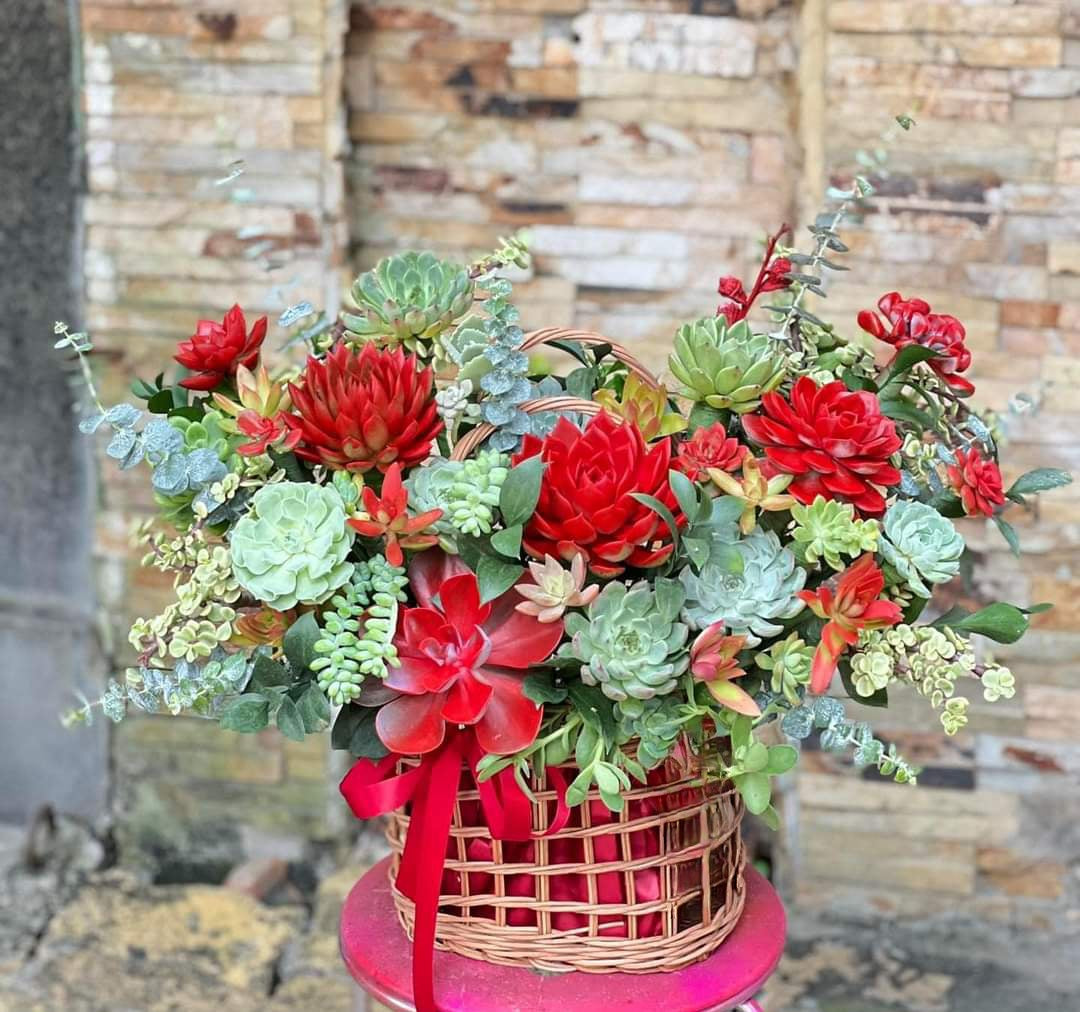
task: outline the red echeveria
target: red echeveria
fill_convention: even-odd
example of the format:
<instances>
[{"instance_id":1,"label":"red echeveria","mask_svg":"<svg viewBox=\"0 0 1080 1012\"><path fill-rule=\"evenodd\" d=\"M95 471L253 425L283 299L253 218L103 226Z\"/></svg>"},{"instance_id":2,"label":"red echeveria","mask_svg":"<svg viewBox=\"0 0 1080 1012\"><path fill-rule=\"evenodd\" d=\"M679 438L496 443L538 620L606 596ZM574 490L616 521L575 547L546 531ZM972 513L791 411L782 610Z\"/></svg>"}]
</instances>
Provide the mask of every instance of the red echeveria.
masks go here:
<instances>
[{"instance_id":1,"label":"red echeveria","mask_svg":"<svg viewBox=\"0 0 1080 1012\"><path fill-rule=\"evenodd\" d=\"M991 516L995 513L994 507L1004 504L1005 498L1001 472L993 460L983 457L977 448L973 447L965 451L960 449L955 454L956 464L946 467L949 483L961 499L965 513L971 515L979 513Z\"/></svg>"},{"instance_id":2,"label":"red echeveria","mask_svg":"<svg viewBox=\"0 0 1080 1012\"><path fill-rule=\"evenodd\" d=\"M396 460L406 467L417 465L428 457L434 440L444 427L434 400L433 374L430 368L421 369L415 356L405 354L401 348L386 350L367 343L359 353L341 342L330 351L324 361L311 356L300 382L289 385L294 411L304 434L296 454L335 469L366 472L375 467L384 472Z\"/></svg>"},{"instance_id":3,"label":"red echeveria","mask_svg":"<svg viewBox=\"0 0 1080 1012\"><path fill-rule=\"evenodd\" d=\"M458 558L434 549L415 557L409 568L410 587L420 606L402 610L395 641L401 666L391 668L384 687L400 694L379 709L375 729L386 748L401 754L423 754L438 748L444 740L447 724L474 726L478 744L487 753L511 754L533 743L541 726L543 709L524 695L523 686L529 668L548 659L563 636L563 622L544 623L515 609L520 597L512 588L491 602L481 605L477 578Z\"/></svg>"},{"instance_id":4,"label":"red echeveria","mask_svg":"<svg viewBox=\"0 0 1080 1012\"><path fill-rule=\"evenodd\" d=\"M696 430L691 438L678 444L674 467L693 481L708 480L707 470L712 468L731 473L738 470L749 449L732 436L728 436L725 428L720 422Z\"/></svg>"},{"instance_id":5,"label":"red echeveria","mask_svg":"<svg viewBox=\"0 0 1080 1012\"><path fill-rule=\"evenodd\" d=\"M662 564L674 550L669 529L656 512L633 498L633 493L643 493L659 499L681 520L668 479L672 450L669 436L647 446L637 426L619 421L604 412L591 419L583 431L563 417L544 440L527 434L515 463L539 454L546 464L537 507L525 530L522 543L529 554L540 560L549 555L571 561L577 553L585 553L592 573L606 577L620 575L627 566L646 568Z\"/></svg>"},{"instance_id":6,"label":"red echeveria","mask_svg":"<svg viewBox=\"0 0 1080 1012\"><path fill-rule=\"evenodd\" d=\"M253 324L249 333L244 314L239 305L233 305L220 323L209 320L198 320L195 334L187 340L179 343L175 360L196 374L180 380L180 385L188 389L203 391L212 390L234 375L241 364L251 370L258 360L261 346L267 334L267 319L263 316Z\"/></svg>"},{"instance_id":7,"label":"red echeveria","mask_svg":"<svg viewBox=\"0 0 1080 1012\"><path fill-rule=\"evenodd\" d=\"M960 396L968 396L974 392L975 386L960 374L970 366L973 357L965 344L966 331L962 323L951 315L933 313L928 303L921 299L903 299L898 292L885 294L877 303L884 320L872 311L864 310L858 316L859 326L874 337L895 347L897 352L910 345L922 345L935 351L939 354L926 363Z\"/></svg>"},{"instance_id":8,"label":"red echeveria","mask_svg":"<svg viewBox=\"0 0 1080 1012\"><path fill-rule=\"evenodd\" d=\"M438 535L421 533L442 516L442 510L435 509L410 517L407 508L407 493L403 486L400 465L395 463L388 467L379 496L370 486L363 487L362 498L366 517L348 519L347 524L365 537L385 539L385 558L392 566L401 566L404 560L402 548L425 549L438 543Z\"/></svg>"},{"instance_id":9,"label":"red echeveria","mask_svg":"<svg viewBox=\"0 0 1080 1012\"><path fill-rule=\"evenodd\" d=\"M862 513L873 517L884 513L886 502L880 490L900 483L900 472L888 460L902 446L893 421L881 414L879 400L868 391L851 391L839 380L818 387L811 378L802 377L793 386L790 403L775 391L763 395L761 412L742 416L743 428L751 439L764 448L767 460L766 473L788 473L795 476L787 491L803 504L811 504L818 495L851 503Z\"/></svg>"},{"instance_id":10,"label":"red echeveria","mask_svg":"<svg viewBox=\"0 0 1080 1012\"><path fill-rule=\"evenodd\" d=\"M302 434L297 420L285 412L279 412L271 418L263 417L253 410L245 410L237 417L237 430L250 437L252 441L235 447L238 453L247 456L252 456L268 452L271 448L285 452L293 450L299 442Z\"/></svg>"},{"instance_id":11,"label":"red echeveria","mask_svg":"<svg viewBox=\"0 0 1080 1012\"><path fill-rule=\"evenodd\" d=\"M880 598L884 585L884 576L871 554L864 554L837 578L835 592L827 583L812 591L801 591L798 595L818 617L827 620L812 662L810 691L819 694L828 690L840 658L846 648L857 643L860 631L881 628L899 623L903 617L902 609L894 602Z\"/></svg>"}]
</instances>

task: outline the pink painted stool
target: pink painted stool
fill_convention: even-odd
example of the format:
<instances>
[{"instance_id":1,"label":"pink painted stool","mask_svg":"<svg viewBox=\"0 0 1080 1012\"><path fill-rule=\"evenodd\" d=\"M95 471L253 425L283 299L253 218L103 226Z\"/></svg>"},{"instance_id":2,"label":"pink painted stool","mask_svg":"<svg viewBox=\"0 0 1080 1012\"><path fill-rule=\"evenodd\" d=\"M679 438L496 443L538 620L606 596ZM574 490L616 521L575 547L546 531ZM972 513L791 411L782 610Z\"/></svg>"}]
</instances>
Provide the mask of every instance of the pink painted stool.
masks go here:
<instances>
[{"instance_id":1,"label":"pink painted stool","mask_svg":"<svg viewBox=\"0 0 1080 1012\"><path fill-rule=\"evenodd\" d=\"M597 975L580 973L549 974L489 964L437 950L434 963L437 999L443 1012L594 1012L598 1009L685 1012L762 1012L754 997L778 964L785 944L786 916L776 892L759 873L747 868L748 893L745 910L733 933L712 956L683 970L670 973ZM394 1010L413 1012L411 981L411 946L399 923L392 903L387 860L373 867L354 887L343 906L340 928L340 947L347 968L363 990Z\"/></svg>"}]
</instances>

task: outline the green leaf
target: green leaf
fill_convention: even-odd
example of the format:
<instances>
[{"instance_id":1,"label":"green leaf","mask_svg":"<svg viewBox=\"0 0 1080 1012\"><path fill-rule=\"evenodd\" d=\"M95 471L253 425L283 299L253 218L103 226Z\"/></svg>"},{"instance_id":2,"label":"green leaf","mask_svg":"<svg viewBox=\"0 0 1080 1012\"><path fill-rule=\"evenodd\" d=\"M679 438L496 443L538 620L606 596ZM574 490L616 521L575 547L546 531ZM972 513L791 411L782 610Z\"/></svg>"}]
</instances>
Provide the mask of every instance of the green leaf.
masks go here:
<instances>
[{"instance_id":1,"label":"green leaf","mask_svg":"<svg viewBox=\"0 0 1080 1012\"><path fill-rule=\"evenodd\" d=\"M347 704L340 710L331 734L331 744L334 749L349 751L356 758L380 759L390 754L377 735L375 725L378 709L373 707L365 707L354 704Z\"/></svg>"},{"instance_id":2,"label":"green leaf","mask_svg":"<svg viewBox=\"0 0 1080 1012\"><path fill-rule=\"evenodd\" d=\"M999 531L1009 546L1014 556L1020 557L1021 553L1021 547L1018 533L1011 523L1005 520L1002 516L995 514L993 520Z\"/></svg>"},{"instance_id":3,"label":"green leaf","mask_svg":"<svg viewBox=\"0 0 1080 1012\"><path fill-rule=\"evenodd\" d=\"M752 813L759 815L765 812L770 806L771 794L771 784L769 776L762 772L752 772L739 775L734 778L736 785L746 804L747 809Z\"/></svg>"},{"instance_id":4,"label":"green leaf","mask_svg":"<svg viewBox=\"0 0 1080 1012\"><path fill-rule=\"evenodd\" d=\"M565 384L566 393L571 396L577 397L591 401L596 386L598 377L598 370L593 366L577 368L566 377Z\"/></svg>"},{"instance_id":5,"label":"green leaf","mask_svg":"<svg viewBox=\"0 0 1080 1012\"><path fill-rule=\"evenodd\" d=\"M1029 620L1024 610L1005 602L998 602L970 614L964 609L955 607L931 624L938 627L947 626L969 633L981 635L1000 643L1012 643L1018 641L1027 631Z\"/></svg>"},{"instance_id":6,"label":"green leaf","mask_svg":"<svg viewBox=\"0 0 1080 1012\"><path fill-rule=\"evenodd\" d=\"M147 400L147 410L155 414L165 415L169 413L174 406L173 397L171 388L166 388L155 393Z\"/></svg>"},{"instance_id":7,"label":"green leaf","mask_svg":"<svg viewBox=\"0 0 1080 1012\"><path fill-rule=\"evenodd\" d=\"M482 604L493 600L511 588L517 581L524 571L524 567L485 556L479 560L476 572Z\"/></svg>"},{"instance_id":8,"label":"green leaf","mask_svg":"<svg viewBox=\"0 0 1080 1012\"><path fill-rule=\"evenodd\" d=\"M726 425L730 412L714 408L702 402L695 404L691 410L688 421L687 436L692 435L697 429L705 428L717 423Z\"/></svg>"},{"instance_id":9,"label":"green leaf","mask_svg":"<svg viewBox=\"0 0 1080 1012\"><path fill-rule=\"evenodd\" d=\"M775 832L780 830L780 817L775 807L770 804L766 810L760 814L762 820L770 830Z\"/></svg>"},{"instance_id":10,"label":"green leaf","mask_svg":"<svg viewBox=\"0 0 1080 1012\"><path fill-rule=\"evenodd\" d=\"M326 696L315 682L311 682L300 697L296 704L306 733L312 733L322 730L331 720L331 708Z\"/></svg>"},{"instance_id":11,"label":"green leaf","mask_svg":"<svg viewBox=\"0 0 1080 1012\"><path fill-rule=\"evenodd\" d=\"M260 653L255 655L251 680L251 687L261 689L289 685L292 679L289 671L284 664L274 660L267 654Z\"/></svg>"},{"instance_id":12,"label":"green leaf","mask_svg":"<svg viewBox=\"0 0 1080 1012\"><path fill-rule=\"evenodd\" d=\"M938 352L926 346L913 344L904 348L897 354L892 363L880 379L878 383L879 389L883 390L891 384L899 380L917 364L933 358L940 357Z\"/></svg>"},{"instance_id":13,"label":"green leaf","mask_svg":"<svg viewBox=\"0 0 1080 1012\"><path fill-rule=\"evenodd\" d=\"M223 709L219 719L219 725L224 729L244 733L255 733L268 727L268 699L257 693L246 693L229 702Z\"/></svg>"},{"instance_id":14,"label":"green leaf","mask_svg":"<svg viewBox=\"0 0 1080 1012\"><path fill-rule=\"evenodd\" d=\"M148 400L158 392L158 387L151 384L140 378L136 378L131 385L131 390L134 395L140 399L144 400Z\"/></svg>"},{"instance_id":15,"label":"green leaf","mask_svg":"<svg viewBox=\"0 0 1080 1012\"><path fill-rule=\"evenodd\" d=\"M699 570L705 565L708 560L710 552L710 544L708 540L704 539L689 537L684 537L682 543L686 554L696 568Z\"/></svg>"},{"instance_id":16,"label":"green leaf","mask_svg":"<svg viewBox=\"0 0 1080 1012\"><path fill-rule=\"evenodd\" d=\"M313 613L306 613L297 620L286 632L283 639L284 652L295 673L305 670L316 657L314 645L323 636Z\"/></svg>"},{"instance_id":17,"label":"green leaf","mask_svg":"<svg viewBox=\"0 0 1080 1012\"><path fill-rule=\"evenodd\" d=\"M567 789L566 802L570 807L576 807L585 801L592 783L592 769L588 768L581 771Z\"/></svg>"},{"instance_id":18,"label":"green leaf","mask_svg":"<svg viewBox=\"0 0 1080 1012\"><path fill-rule=\"evenodd\" d=\"M502 555L516 559L520 553L523 530L522 525L518 524L493 533L491 537L491 545Z\"/></svg>"},{"instance_id":19,"label":"green leaf","mask_svg":"<svg viewBox=\"0 0 1080 1012\"><path fill-rule=\"evenodd\" d=\"M286 696L282 699L276 715L276 726L283 735L293 741L302 742L305 736L304 722L297 706L290 697Z\"/></svg>"},{"instance_id":20,"label":"green leaf","mask_svg":"<svg viewBox=\"0 0 1080 1012\"><path fill-rule=\"evenodd\" d=\"M563 340L554 340L546 342L548 346L557 348L571 355L585 366L589 366L591 364L588 356L579 342Z\"/></svg>"},{"instance_id":21,"label":"green leaf","mask_svg":"<svg viewBox=\"0 0 1080 1012\"><path fill-rule=\"evenodd\" d=\"M764 772L770 775L777 775L785 773L795 766L799 755L798 750L789 745L777 745L769 748L768 761Z\"/></svg>"},{"instance_id":22,"label":"green leaf","mask_svg":"<svg viewBox=\"0 0 1080 1012\"><path fill-rule=\"evenodd\" d=\"M525 525L535 510L539 497L544 465L541 456L537 455L523 461L510 470L500 490L499 506L507 526Z\"/></svg>"},{"instance_id":23,"label":"green leaf","mask_svg":"<svg viewBox=\"0 0 1080 1012\"><path fill-rule=\"evenodd\" d=\"M688 520L692 520L698 516L699 506L697 487L686 475L679 471L669 470L669 482L681 510Z\"/></svg>"},{"instance_id":24,"label":"green leaf","mask_svg":"<svg viewBox=\"0 0 1080 1012\"><path fill-rule=\"evenodd\" d=\"M676 552L677 551L680 537L678 526L672 512L665 504L655 497L646 493L634 492L631 497L650 508L660 516L668 526Z\"/></svg>"},{"instance_id":25,"label":"green leaf","mask_svg":"<svg viewBox=\"0 0 1080 1012\"><path fill-rule=\"evenodd\" d=\"M565 685L556 685L554 673L541 671L531 673L525 678L522 691L527 698L540 705L563 703L568 697L568 691Z\"/></svg>"},{"instance_id":26,"label":"green leaf","mask_svg":"<svg viewBox=\"0 0 1080 1012\"><path fill-rule=\"evenodd\" d=\"M1054 468L1039 468L1027 472L1018 477L1005 494L1011 497L1037 493L1065 486L1073 482L1073 477L1069 472Z\"/></svg>"},{"instance_id":27,"label":"green leaf","mask_svg":"<svg viewBox=\"0 0 1080 1012\"><path fill-rule=\"evenodd\" d=\"M916 407L903 398L885 397L880 400L880 409L883 414L892 419L911 423L924 428L933 428L933 418L926 412Z\"/></svg>"},{"instance_id":28,"label":"green leaf","mask_svg":"<svg viewBox=\"0 0 1080 1012\"><path fill-rule=\"evenodd\" d=\"M612 704L598 687L586 685L578 680L568 684L569 697L575 709L588 724L598 729L607 741L614 741L617 733L617 727L613 712Z\"/></svg>"}]
</instances>

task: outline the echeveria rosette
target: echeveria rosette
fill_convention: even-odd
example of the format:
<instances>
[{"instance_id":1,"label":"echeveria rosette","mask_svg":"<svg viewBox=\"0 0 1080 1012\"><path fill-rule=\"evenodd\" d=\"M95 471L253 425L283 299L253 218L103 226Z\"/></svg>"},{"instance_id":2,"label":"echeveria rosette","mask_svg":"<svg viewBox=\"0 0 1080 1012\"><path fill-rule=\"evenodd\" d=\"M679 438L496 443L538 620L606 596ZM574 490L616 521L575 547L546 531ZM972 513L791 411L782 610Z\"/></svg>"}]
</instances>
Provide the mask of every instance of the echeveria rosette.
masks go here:
<instances>
[{"instance_id":1,"label":"echeveria rosette","mask_svg":"<svg viewBox=\"0 0 1080 1012\"><path fill-rule=\"evenodd\" d=\"M395 695L378 710L375 729L384 745L397 754L424 754L438 748L445 739L447 725L472 727L483 751L506 756L530 746L539 732L544 710L525 695L523 689L528 670L549 658L563 636L562 622L543 623L514 609L520 598L512 589L489 603L481 604L477 578L459 558L433 549L414 558L409 569L410 588L419 606L403 609L394 643L400 665L390 669L382 686Z\"/></svg>"},{"instance_id":2,"label":"echeveria rosette","mask_svg":"<svg viewBox=\"0 0 1080 1012\"><path fill-rule=\"evenodd\" d=\"M742 416L742 426L751 440L764 448L770 473L786 473L795 476L787 491L803 504L811 504L818 495L852 503L863 516L878 516L885 511L886 501L882 491L900 483L900 471L889 461L902 445L893 421L882 414L878 397L867 391L850 391L840 380L819 387L812 379L803 376L793 386L789 401L776 392L763 396L761 413Z\"/></svg>"},{"instance_id":3,"label":"echeveria rosette","mask_svg":"<svg viewBox=\"0 0 1080 1012\"><path fill-rule=\"evenodd\" d=\"M681 514L668 480L672 454L670 438L665 436L648 447L637 427L600 412L582 430L563 417L544 439L526 434L521 452L514 459L514 463L539 455L546 464L538 504L524 531L523 546L528 554L540 560L549 555L569 561L579 554L585 554L591 571L597 576L612 577L621 574L627 567L650 568L663 564L674 551L671 531L655 510L633 497L635 493L650 495L665 505L679 522Z\"/></svg>"},{"instance_id":4,"label":"echeveria rosette","mask_svg":"<svg viewBox=\"0 0 1080 1012\"><path fill-rule=\"evenodd\" d=\"M1002 475L995 461L986 457L975 447L955 451L955 462L946 468L949 485L960 498L965 512L969 515L982 514L986 516L993 516L997 508L1005 503Z\"/></svg>"},{"instance_id":5,"label":"echeveria rosette","mask_svg":"<svg viewBox=\"0 0 1080 1012\"><path fill-rule=\"evenodd\" d=\"M643 711L639 702L667 694L675 689L679 677L687 668L686 644L689 630L677 619L685 596L677 581L661 578L652 583L641 581L629 587L619 582L609 583L588 607L587 614L571 613L564 620L570 640L560 648L559 656L583 662L579 673L586 684L599 686L605 695L618 703L620 712L632 715Z\"/></svg>"},{"instance_id":6,"label":"echeveria rosette","mask_svg":"<svg viewBox=\"0 0 1080 1012\"><path fill-rule=\"evenodd\" d=\"M395 462L408 469L426 460L443 425L436 406L432 369L420 369L417 357L405 354L400 347L390 352L367 343L358 353L344 343L339 343L322 359L310 357L300 380L289 385L294 413L303 434L295 452L302 458L333 468L365 473L373 469L384 472Z\"/></svg>"},{"instance_id":7,"label":"echeveria rosette","mask_svg":"<svg viewBox=\"0 0 1080 1012\"><path fill-rule=\"evenodd\" d=\"M740 443L736 437L728 435L725 426L719 423L697 429L690 438L677 444L677 455L673 466L695 482L707 480L710 469L732 472L739 470L749 449Z\"/></svg>"},{"instance_id":8,"label":"echeveria rosette","mask_svg":"<svg viewBox=\"0 0 1080 1012\"><path fill-rule=\"evenodd\" d=\"M884 536L880 543L880 552L885 560L909 587L923 598L930 598L932 592L927 585L946 583L958 573L965 546L964 540L951 521L928 504L916 501L901 500L890 507L883 520Z\"/></svg>"},{"instance_id":9,"label":"echeveria rosette","mask_svg":"<svg viewBox=\"0 0 1080 1012\"><path fill-rule=\"evenodd\" d=\"M792 533L793 549L799 559L813 566L822 561L838 572L847 566L843 556L853 558L865 553L878 551L880 529L877 521L872 519L864 520L856 519L853 505L818 496L810 505L797 504L792 507L791 514L796 525Z\"/></svg>"},{"instance_id":10,"label":"echeveria rosette","mask_svg":"<svg viewBox=\"0 0 1080 1012\"><path fill-rule=\"evenodd\" d=\"M686 591L683 618L696 629L704 629L717 622L723 622L730 634L746 636L746 646L756 646L765 638L779 635L783 629L782 622L796 616L804 607L798 595L806 580L806 571L799 567L792 552L783 546L775 533L756 530L746 538L736 539L733 524L729 530L723 529L713 532L709 556L699 573L688 567L682 570L679 577Z\"/></svg>"},{"instance_id":11,"label":"echeveria rosette","mask_svg":"<svg viewBox=\"0 0 1080 1012\"><path fill-rule=\"evenodd\" d=\"M347 559L356 535L347 525L344 504L336 488L308 483L281 482L263 486L252 496L250 512L236 523L229 537L234 573L239 584L253 596L276 611L285 611L301 604L319 604L326 600L350 579L355 565Z\"/></svg>"},{"instance_id":12,"label":"echeveria rosette","mask_svg":"<svg viewBox=\"0 0 1080 1012\"><path fill-rule=\"evenodd\" d=\"M771 337L753 334L745 320L729 325L724 316L705 318L681 327L676 336L669 364L672 373L683 385L683 395L697 402L703 402L712 408L744 414L757 408L763 394L778 387L785 377L786 362L782 349Z\"/></svg>"},{"instance_id":13,"label":"echeveria rosette","mask_svg":"<svg viewBox=\"0 0 1080 1012\"><path fill-rule=\"evenodd\" d=\"M261 347L267 332L267 317L260 317L248 331L245 316L239 305L234 305L225 315L222 321L200 320L192 337L179 343L174 359L194 374L179 381L181 386L198 391L211 391L235 375L240 365L252 370L258 361Z\"/></svg>"}]
</instances>

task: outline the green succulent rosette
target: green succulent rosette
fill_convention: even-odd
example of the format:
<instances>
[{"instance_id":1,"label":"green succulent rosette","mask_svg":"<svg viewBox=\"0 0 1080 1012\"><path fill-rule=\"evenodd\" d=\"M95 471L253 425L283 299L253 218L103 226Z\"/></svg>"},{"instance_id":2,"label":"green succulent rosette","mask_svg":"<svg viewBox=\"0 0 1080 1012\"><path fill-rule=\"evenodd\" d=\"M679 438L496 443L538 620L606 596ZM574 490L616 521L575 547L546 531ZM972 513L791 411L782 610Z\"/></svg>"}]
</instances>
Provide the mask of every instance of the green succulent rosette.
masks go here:
<instances>
[{"instance_id":1,"label":"green succulent rosette","mask_svg":"<svg viewBox=\"0 0 1080 1012\"><path fill-rule=\"evenodd\" d=\"M351 288L352 307L341 315L347 337L362 341L377 341L389 344L401 344L426 356L432 352L430 344L467 312L473 303L474 285L468 271L460 265L439 259L430 253L404 252L383 259L371 270L359 276Z\"/></svg>"},{"instance_id":2,"label":"green succulent rosette","mask_svg":"<svg viewBox=\"0 0 1080 1012\"><path fill-rule=\"evenodd\" d=\"M233 572L238 583L253 596L278 611L290 610L299 604L319 604L349 581L355 567L347 558L356 534L347 526L345 508L340 493L333 487L305 483L281 482L262 487L253 497L250 512L236 523L230 537Z\"/></svg>"},{"instance_id":3,"label":"green succulent rosette","mask_svg":"<svg viewBox=\"0 0 1080 1012\"><path fill-rule=\"evenodd\" d=\"M794 504L790 513L797 524L792 535L794 551L800 560L815 566L822 559L834 570L843 570L847 564L844 556L853 558L865 552L878 551L880 529L877 521L856 519L854 509L851 504L818 496L811 505Z\"/></svg>"},{"instance_id":4,"label":"green succulent rosette","mask_svg":"<svg viewBox=\"0 0 1080 1012\"><path fill-rule=\"evenodd\" d=\"M694 628L704 629L716 621L723 621L730 634L747 636L747 646L756 646L765 638L777 636L784 630L780 622L798 615L805 605L796 595L805 583L806 571L797 565L794 553L781 545L777 534L759 529L744 539L733 539L734 526L715 530L711 539L709 557L698 573L688 566L679 575L687 595L682 618Z\"/></svg>"},{"instance_id":5,"label":"green succulent rosette","mask_svg":"<svg viewBox=\"0 0 1080 1012\"><path fill-rule=\"evenodd\" d=\"M679 328L668 364L672 374L683 384L682 395L716 409L730 410L740 414L752 411L760 404L761 396L779 386L785 376L786 362L783 352L769 336L753 334L745 320L730 326L723 316L705 318Z\"/></svg>"},{"instance_id":6,"label":"green succulent rosette","mask_svg":"<svg viewBox=\"0 0 1080 1012\"><path fill-rule=\"evenodd\" d=\"M928 599L932 592L927 585L949 582L958 572L966 543L951 521L929 505L921 502L902 500L894 504L886 513L883 521L884 535L880 543L880 551L885 560L914 592Z\"/></svg>"},{"instance_id":7,"label":"green succulent rosette","mask_svg":"<svg viewBox=\"0 0 1080 1012\"><path fill-rule=\"evenodd\" d=\"M588 607L587 616L576 612L567 615L565 629L571 640L561 647L559 656L582 661L581 677L585 684L599 686L605 695L619 704L620 713L631 717L644 711L640 702L670 693L687 666L686 643L689 630L677 619L685 596L677 581L661 578L652 583L641 581L630 587L618 582L608 584Z\"/></svg>"}]
</instances>

